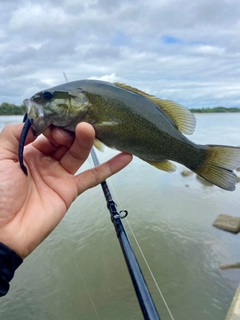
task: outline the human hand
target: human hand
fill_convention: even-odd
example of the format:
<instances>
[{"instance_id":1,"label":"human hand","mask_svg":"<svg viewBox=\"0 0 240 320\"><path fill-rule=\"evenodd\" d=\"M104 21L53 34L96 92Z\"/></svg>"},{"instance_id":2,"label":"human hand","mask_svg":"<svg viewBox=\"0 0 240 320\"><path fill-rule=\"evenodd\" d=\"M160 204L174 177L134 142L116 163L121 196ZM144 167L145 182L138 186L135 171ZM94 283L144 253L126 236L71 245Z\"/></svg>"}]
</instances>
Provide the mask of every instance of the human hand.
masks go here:
<instances>
[{"instance_id":1,"label":"human hand","mask_svg":"<svg viewBox=\"0 0 240 320\"><path fill-rule=\"evenodd\" d=\"M18 163L18 148L22 125L10 125L5 127L0 134L0 241L13 250L23 258L29 255L53 230L61 220L76 197L88 189L97 185L126 166L131 161L132 155L125 153L121 153L99 166L76 175L74 175L87 158L92 147L95 135L93 127L86 123L79 123L74 134L58 128L48 128L37 140L30 129L27 137L24 150L24 162L28 170L28 177L23 173Z\"/></svg>"}]
</instances>

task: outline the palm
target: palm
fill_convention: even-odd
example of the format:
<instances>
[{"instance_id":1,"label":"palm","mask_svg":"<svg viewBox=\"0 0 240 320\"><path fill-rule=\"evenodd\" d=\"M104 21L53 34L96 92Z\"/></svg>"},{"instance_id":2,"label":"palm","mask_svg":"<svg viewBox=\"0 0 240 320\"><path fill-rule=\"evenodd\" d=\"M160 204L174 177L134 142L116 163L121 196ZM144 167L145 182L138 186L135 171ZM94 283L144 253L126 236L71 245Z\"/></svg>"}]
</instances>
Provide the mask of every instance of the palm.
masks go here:
<instances>
[{"instance_id":1,"label":"palm","mask_svg":"<svg viewBox=\"0 0 240 320\"><path fill-rule=\"evenodd\" d=\"M0 174L1 178L0 185L0 241L4 243L14 250L23 257L27 256L56 226L61 220L74 199L81 193L87 189L96 185L112 174L120 170L131 161L131 155L121 154L96 169L86 171L78 175L74 175L78 169L87 158L94 140L94 132L92 127L87 124L81 124L77 128L75 141L74 136L55 128L52 132L49 130L45 133L47 137L41 137L34 141L35 137L29 132L24 153L24 157L28 170L28 178L22 171L17 161L18 143L21 130L21 126L10 126L3 131L0 136ZM10 142L5 138L9 139L9 134L11 137Z\"/></svg>"}]
</instances>

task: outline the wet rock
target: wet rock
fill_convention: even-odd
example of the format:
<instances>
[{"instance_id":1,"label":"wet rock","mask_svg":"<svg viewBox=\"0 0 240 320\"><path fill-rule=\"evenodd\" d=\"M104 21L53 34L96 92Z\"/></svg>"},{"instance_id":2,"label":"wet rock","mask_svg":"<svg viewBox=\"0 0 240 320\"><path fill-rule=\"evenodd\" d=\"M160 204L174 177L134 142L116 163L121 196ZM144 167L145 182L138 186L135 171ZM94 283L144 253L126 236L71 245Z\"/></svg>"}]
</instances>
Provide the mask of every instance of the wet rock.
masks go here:
<instances>
[{"instance_id":1,"label":"wet rock","mask_svg":"<svg viewBox=\"0 0 240 320\"><path fill-rule=\"evenodd\" d=\"M229 310L225 319L226 320L236 320L240 319L240 285L238 285L238 287L232 302Z\"/></svg>"},{"instance_id":2,"label":"wet rock","mask_svg":"<svg viewBox=\"0 0 240 320\"><path fill-rule=\"evenodd\" d=\"M214 222L213 225L214 226L220 229L234 233L238 233L240 230L240 217L237 217L224 214L219 214L219 215Z\"/></svg>"},{"instance_id":3,"label":"wet rock","mask_svg":"<svg viewBox=\"0 0 240 320\"><path fill-rule=\"evenodd\" d=\"M224 270L233 269L240 268L240 262L236 262L238 263L228 264L222 265L221 264L220 269Z\"/></svg>"},{"instance_id":4,"label":"wet rock","mask_svg":"<svg viewBox=\"0 0 240 320\"><path fill-rule=\"evenodd\" d=\"M193 172L189 170L183 170L181 173L181 175L185 177L188 176L189 176L193 174Z\"/></svg>"}]
</instances>

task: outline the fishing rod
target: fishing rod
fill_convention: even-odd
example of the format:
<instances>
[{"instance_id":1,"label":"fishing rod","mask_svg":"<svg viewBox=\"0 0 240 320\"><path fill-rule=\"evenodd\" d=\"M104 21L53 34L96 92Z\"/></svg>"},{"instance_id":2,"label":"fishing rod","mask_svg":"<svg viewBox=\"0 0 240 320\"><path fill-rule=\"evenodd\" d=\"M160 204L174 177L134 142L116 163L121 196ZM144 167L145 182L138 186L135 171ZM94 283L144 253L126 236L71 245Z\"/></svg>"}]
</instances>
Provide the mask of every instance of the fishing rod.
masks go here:
<instances>
[{"instance_id":1,"label":"fishing rod","mask_svg":"<svg viewBox=\"0 0 240 320\"><path fill-rule=\"evenodd\" d=\"M106 181L104 180L101 184L102 189L107 203L107 207L110 213L111 220L115 228L116 233L120 243L125 260L139 303L145 320L161 320L154 303L147 285L136 257L124 227L121 220L129 214L126 210L122 210L118 212L115 202L114 202ZM92 148L91 153L92 159L95 166L99 166L99 162L96 154L94 148ZM62 72L66 82L69 82L65 73L66 72Z\"/></svg>"},{"instance_id":2,"label":"fishing rod","mask_svg":"<svg viewBox=\"0 0 240 320\"><path fill-rule=\"evenodd\" d=\"M102 181L101 186L107 203L107 207L110 213L111 220L115 228L116 234L119 240L120 244L128 269L139 303L145 320L160 320L158 313L152 298L138 262L125 229L122 223L121 219L125 218L128 214L127 210L122 210L118 213L117 207L113 199L109 189L106 181ZM95 166L99 165L98 159L94 149L92 147L91 151L91 155Z\"/></svg>"}]
</instances>

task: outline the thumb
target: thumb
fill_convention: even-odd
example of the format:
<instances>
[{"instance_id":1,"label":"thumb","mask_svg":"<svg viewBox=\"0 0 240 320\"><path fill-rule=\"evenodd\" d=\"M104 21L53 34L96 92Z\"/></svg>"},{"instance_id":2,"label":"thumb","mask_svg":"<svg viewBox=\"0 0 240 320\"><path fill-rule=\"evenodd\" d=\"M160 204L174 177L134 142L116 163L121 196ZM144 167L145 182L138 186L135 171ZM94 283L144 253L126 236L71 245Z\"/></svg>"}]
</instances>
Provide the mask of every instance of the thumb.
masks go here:
<instances>
[{"instance_id":1,"label":"thumb","mask_svg":"<svg viewBox=\"0 0 240 320\"><path fill-rule=\"evenodd\" d=\"M21 134L23 128L23 124L13 124L5 126L0 134L0 144L3 149L5 149L5 151L10 152L16 154L18 153L19 142ZM25 144L28 144L32 142L36 139L36 137L33 133L32 130L29 130L26 140Z\"/></svg>"}]
</instances>

